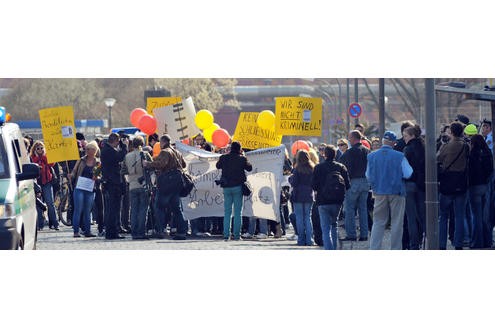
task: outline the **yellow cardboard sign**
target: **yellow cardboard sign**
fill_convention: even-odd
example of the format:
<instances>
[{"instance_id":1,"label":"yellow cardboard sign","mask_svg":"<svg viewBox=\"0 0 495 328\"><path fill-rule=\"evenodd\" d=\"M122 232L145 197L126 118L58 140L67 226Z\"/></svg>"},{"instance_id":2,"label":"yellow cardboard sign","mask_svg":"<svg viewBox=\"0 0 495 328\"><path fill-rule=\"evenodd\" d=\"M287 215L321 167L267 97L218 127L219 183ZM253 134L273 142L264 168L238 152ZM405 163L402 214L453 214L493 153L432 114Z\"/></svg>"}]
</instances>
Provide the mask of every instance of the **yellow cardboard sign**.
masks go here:
<instances>
[{"instance_id":1,"label":"yellow cardboard sign","mask_svg":"<svg viewBox=\"0 0 495 328\"><path fill-rule=\"evenodd\" d=\"M80 158L75 133L76 135L76 130L74 120L74 115L72 106L65 106L39 110L39 114L44 142L48 161L50 163L65 161L76 160Z\"/></svg>"},{"instance_id":2,"label":"yellow cardboard sign","mask_svg":"<svg viewBox=\"0 0 495 328\"><path fill-rule=\"evenodd\" d=\"M283 135L306 136L321 136L322 128L322 98L292 97L276 97L275 100L276 103L275 107L276 111L275 116L275 132Z\"/></svg>"},{"instance_id":3,"label":"yellow cardboard sign","mask_svg":"<svg viewBox=\"0 0 495 328\"><path fill-rule=\"evenodd\" d=\"M147 100L146 109L148 113L148 114L153 116L153 113L156 108L160 108L179 103L182 101L181 97L151 97L147 98Z\"/></svg>"},{"instance_id":4,"label":"yellow cardboard sign","mask_svg":"<svg viewBox=\"0 0 495 328\"><path fill-rule=\"evenodd\" d=\"M274 129L272 130L261 129L256 122L259 114L258 112L241 112L238 121L234 134L232 138L235 141L239 141L243 148L250 149L268 148L273 147L280 146L282 139L282 135L276 134Z\"/></svg>"}]
</instances>

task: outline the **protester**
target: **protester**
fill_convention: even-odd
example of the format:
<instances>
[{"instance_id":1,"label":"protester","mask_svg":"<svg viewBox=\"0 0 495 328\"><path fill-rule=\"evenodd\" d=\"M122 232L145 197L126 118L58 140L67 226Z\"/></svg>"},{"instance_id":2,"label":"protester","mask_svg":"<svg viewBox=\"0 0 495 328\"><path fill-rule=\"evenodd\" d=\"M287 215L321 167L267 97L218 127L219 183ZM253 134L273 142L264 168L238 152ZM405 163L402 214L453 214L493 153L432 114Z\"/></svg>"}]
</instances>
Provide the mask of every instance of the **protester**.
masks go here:
<instances>
[{"instance_id":1,"label":"protester","mask_svg":"<svg viewBox=\"0 0 495 328\"><path fill-rule=\"evenodd\" d=\"M485 141L492 153L493 155L493 141L492 128L491 121L484 119L481 123L481 135L484 137Z\"/></svg>"},{"instance_id":2,"label":"protester","mask_svg":"<svg viewBox=\"0 0 495 328\"><path fill-rule=\"evenodd\" d=\"M409 127L415 126L414 125L414 123L410 121L404 121L401 125L401 133L402 137L399 139L397 141L394 147L394 150L401 152L403 152L404 146L405 148L406 143L403 137L404 130Z\"/></svg>"},{"instance_id":3,"label":"protester","mask_svg":"<svg viewBox=\"0 0 495 328\"><path fill-rule=\"evenodd\" d=\"M470 138L470 150L468 162L469 168L469 201L472 217L472 222L473 232L471 238L471 248L484 248L491 247L492 241L492 231L490 231L488 222L485 220L484 205L487 200L487 195L489 179L493 171L493 156L489 148L482 135L476 134Z\"/></svg>"},{"instance_id":4,"label":"protester","mask_svg":"<svg viewBox=\"0 0 495 328\"><path fill-rule=\"evenodd\" d=\"M77 163L68 178L73 179L75 188L73 193L74 205L74 209L72 221L73 226L74 238L80 237L79 229L80 227L80 222L82 222L81 226L85 237L95 237L97 236L91 233L91 211L95 196L95 192L94 188L95 184L95 180L99 179L101 174L101 164L99 159L95 156L99 149L99 148L95 140L85 145L86 155L76 162Z\"/></svg>"},{"instance_id":5,"label":"protester","mask_svg":"<svg viewBox=\"0 0 495 328\"><path fill-rule=\"evenodd\" d=\"M49 164L46 154L45 147L42 141L37 140L33 145L30 156L31 162L38 164L40 167L40 175L36 182L41 186L43 199L48 209L49 227L50 229L59 230L59 225L56 211L54 203L54 198L52 182L53 182L53 172L52 170L53 164Z\"/></svg>"},{"instance_id":6,"label":"protester","mask_svg":"<svg viewBox=\"0 0 495 328\"><path fill-rule=\"evenodd\" d=\"M376 137L373 137L371 140L371 151L375 151L379 149L380 149L381 145L380 139Z\"/></svg>"},{"instance_id":7,"label":"protester","mask_svg":"<svg viewBox=\"0 0 495 328\"><path fill-rule=\"evenodd\" d=\"M233 236L233 240L240 240L241 219L243 204L242 184L247 181L245 171L252 172L252 166L242 152L240 142L234 141L231 145L229 153L221 156L216 164L216 168L222 170L222 174L220 180L220 185L223 189L224 199L224 210L223 233L224 240L227 241L231 238L231 225L232 207L234 213Z\"/></svg>"},{"instance_id":8,"label":"protester","mask_svg":"<svg viewBox=\"0 0 495 328\"><path fill-rule=\"evenodd\" d=\"M181 154L171 147L170 143L171 139L169 135L165 134L160 137L160 144L161 150L159 154L153 162L148 161L144 163L144 168L149 167L159 171L159 175L157 179L157 183L158 191L156 199L156 208L155 213L156 227L158 238L163 238L164 230L168 222L172 222L173 218L177 231L173 239L176 240L186 240L187 229L188 227L182 211L182 207L180 199L180 193L182 186L182 177L181 179L182 170L187 166ZM169 176L172 180L178 182L174 185L164 185L160 183L161 179L167 183L170 181L163 179Z\"/></svg>"},{"instance_id":9,"label":"protester","mask_svg":"<svg viewBox=\"0 0 495 328\"><path fill-rule=\"evenodd\" d=\"M448 133L450 138L449 142L442 145L437 154L437 161L440 167L440 184L439 188L440 193L439 200L440 205L439 230L439 249L446 249L447 235L447 221L449 216L450 206L454 204L454 215L455 219L454 228L454 240L453 242L455 249L463 249L464 227L464 222L466 214L467 196L467 173L469 148L464 141L463 136L464 125L459 122L452 122ZM445 189L441 186L448 186Z\"/></svg>"},{"instance_id":10,"label":"protester","mask_svg":"<svg viewBox=\"0 0 495 328\"><path fill-rule=\"evenodd\" d=\"M391 218L391 242L390 249L395 250L402 249L403 222L405 207L405 201L406 191L404 179L409 178L413 171L403 153L392 149L398 139L393 131L386 131L382 140L382 147L378 150L369 154L366 172L366 176L371 185L375 200L373 215L374 222L371 233L370 250L376 250L381 249L384 233L389 217Z\"/></svg>"},{"instance_id":11,"label":"protester","mask_svg":"<svg viewBox=\"0 0 495 328\"><path fill-rule=\"evenodd\" d=\"M311 221L311 210L314 199L314 195L311 184L314 167L314 163L311 161L309 153L305 150L299 150L296 155L296 161L292 175L289 177L289 181L293 189L291 196L291 202L293 203L295 212L298 237L297 245L302 246L314 246L313 235L313 231Z\"/></svg>"},{"instance_id":12,"label":"protester","mask_svg":"<svg viewBox=\"0 0 495 328\"><path fill-rule=\"evenodd\" d=\"M356 210L358 211L359 217L360 236L359 241L368 241L368 225L367 204L368 194L370 187L365 175L367 162L367 156L371 151L361 144L362 136L358 130L354 130L349 133L348 139L352 147L346 151L339 161L346 166L350 179L351 186L346 192L346 196L344 201L345 225L346 237L342 239L345 241L356 241L357 237L355 220Z\"/></svg>"},{"instance_id":13,"label":"protester","mask_svg":"<svg viewBox=\"0 0 495 328\"><path fill-rule=\"evenodd\" d=\"M316 192L316 205L318 209L324 249L327 250L333 250L337 249L338 238L337 223L337 219L342 206L346 190L350 188L350 181L346 167L342 164L335 161L336 150L333 145L325 146L325 162L316 165L312 179L312 187Z\"/></svg>"},{"instance_id":14,"label":"protester","mask_svg":"<svg viewBox=\"0 0 495 328\"><path fill-rule=\"evenodd\" d=\"M342 139L344 138L337 140L337 144L338 148L336 156L336 160L339 161L343 154L347 151L349 147L349 143L347 139Z\"/></svg>"},{"instance_id":15,"label":"protester","mask_svg":"<svg viewBox=\"0 0 495 328\"><path fill-rule=\"evenodd\" d=\"M101 152L102 177L103 181L105 229L105 238L109 240L116 239L123 239L124 237L119 235L121 207L122 193L122 183L120 169L120 164L123 160L127 152L128 141L126 138L122 141L117 133L111 133Z\"/></svg>"},{"instance_id":16,"label":"protester","mask_svg":"<svg viewBox=\"0 0 495 328\"><path fill-rule=\"evenodd\" d=\"M408 248L412 250L418 250L423 240L423 235L426 231L425 189L425 145L420 135L420 131L417 127L411 126L405 129L402 133L404 141L406 145L404 149L404 154L412 168L413 172L410 178L406 179L406 205L405 209L407 220L407 225L408 239L409 243Z\"/></svg>"},{"instance_id":17,"label":"protester","mask_svg":"<svg viewBox=\"0 0 495 328\"><path fill-rule=\"evenodd\" d=\"M144 141L141 136L136 136L132 141L133 150L126 155L122 167L122 173L127 175L129 183L130 214L131 234L133 240L137 240L148 239L145 232L146 216L148 205L148 199L146 191L144 187L145 179L145 173L143 165L143 161L152 161L151 157L148 152L143 152Z\"/></svg>"}]
</instances>

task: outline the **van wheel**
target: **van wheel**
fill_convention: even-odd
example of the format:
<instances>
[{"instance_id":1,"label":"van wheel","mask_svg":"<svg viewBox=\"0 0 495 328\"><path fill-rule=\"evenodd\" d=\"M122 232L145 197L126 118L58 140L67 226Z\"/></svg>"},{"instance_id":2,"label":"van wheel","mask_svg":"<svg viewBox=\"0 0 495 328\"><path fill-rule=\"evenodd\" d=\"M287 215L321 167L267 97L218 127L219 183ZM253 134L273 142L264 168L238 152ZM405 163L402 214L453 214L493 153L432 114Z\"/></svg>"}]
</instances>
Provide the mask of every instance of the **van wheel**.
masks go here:
<instances>
[{"instance_id":1,"label":"van wheel","mask_svg":"<svg viewBox=\"0 0 495 328\"><path fill-rule=\"evenodd\" d=\"M18 244L16 249L19 250L24 250L24 244L23 235L22 233L18 242Z\"/></svg>"}]
</instances>

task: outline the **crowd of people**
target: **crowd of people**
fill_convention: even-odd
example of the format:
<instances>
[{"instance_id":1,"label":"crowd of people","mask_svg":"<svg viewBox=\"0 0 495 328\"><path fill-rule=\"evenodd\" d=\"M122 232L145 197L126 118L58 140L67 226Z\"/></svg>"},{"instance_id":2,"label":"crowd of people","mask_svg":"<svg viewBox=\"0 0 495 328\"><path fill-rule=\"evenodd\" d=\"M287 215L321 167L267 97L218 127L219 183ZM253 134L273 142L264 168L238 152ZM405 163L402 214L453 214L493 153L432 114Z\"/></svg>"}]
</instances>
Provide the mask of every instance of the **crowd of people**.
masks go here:
<instances>
[{"instance_id":1,"label":"crowd of people","mask_svg":"<svg viewBox=\"0 0 495 328\"><path fill-rule=\"evenodd\" d=\"M322 144L299 150L292 159L286 154L283 171L290 185L281 187L280 204L280 222L243 216L243 185L252 166L244 155L245 149L235 140L227 148L215 149L200 134L191 141L193 145L206 151L223 153L216 164L222 174L218 184L223 188L224 202L224 217L207 217L190 220L184 217L181 201L181 176L187 169L181 153L177 151L168 135L150 135L146 141L139 135L130 140L125 134L111 133L106 140L97 139L87 143L82 133L77 133L81 159L60 165L48 163L43 142L25 139L33 161L42 168L36 186L38 202L38 229L43 230L47 211L49 228L59 230L59 225L54 200L62 174L66 175L70 183L70 209L66 215L71 217L74 238L99 236L109 240L122 239L128 232L133 240L171 238L178 240L201 236L222 235L225 241L269 237L297 240L299 246L321 246L328 251L338 249L339 243L352 242L369 243L369 249L382 249L385 230L390 228L390 244L385 248L418 250L425 247L426 231L425 190L425 145L421 127L407 120L401 126L401 138L391 131L386 131L382 137L365 137L363 125L359 124L344 138L337 139L337 146ZM439 182L439 247L446 250L448 239L455 249L471 248L479 249L492 247L492 233L494 225L492 203L489 198L492 192L491 181L493 177L493 140L490 120L483 120L478 126L463 115L459 115L452 123L443 127L437 142L437 158ZM153 158L153 145L160 144L160 153ZM339 237L339 221L343 221L345 235ZM286 233L291 224L295 233L289 237ZM91 231L92 225L97 225L97 235Z\"/></svg>"}]
</instances>

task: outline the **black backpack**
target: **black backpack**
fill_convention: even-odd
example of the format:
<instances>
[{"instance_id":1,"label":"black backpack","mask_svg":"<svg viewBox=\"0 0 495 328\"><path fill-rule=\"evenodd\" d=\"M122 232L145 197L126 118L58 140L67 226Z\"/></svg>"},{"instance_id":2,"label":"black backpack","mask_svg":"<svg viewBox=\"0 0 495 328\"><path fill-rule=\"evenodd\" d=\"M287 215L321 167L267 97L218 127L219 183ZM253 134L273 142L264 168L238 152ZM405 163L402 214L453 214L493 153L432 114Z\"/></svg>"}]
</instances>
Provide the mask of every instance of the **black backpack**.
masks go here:
<instances>
[{"instance_id":1,"label":"black backpack","mask_svg":"<svg viewBox=\"0 0 495 328\"><path fill-rule=\"evenodd\" d=\"M319 195L323 201L328 202L343 202L345 195L346 189L346 185L343 177L340 171L340 167L330 164L330 172L326 175L324 184L319 193Z\"/></svg>"}]
</instances>

